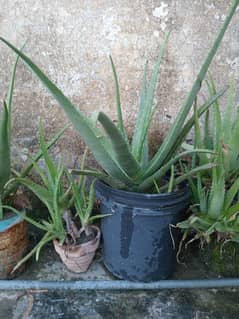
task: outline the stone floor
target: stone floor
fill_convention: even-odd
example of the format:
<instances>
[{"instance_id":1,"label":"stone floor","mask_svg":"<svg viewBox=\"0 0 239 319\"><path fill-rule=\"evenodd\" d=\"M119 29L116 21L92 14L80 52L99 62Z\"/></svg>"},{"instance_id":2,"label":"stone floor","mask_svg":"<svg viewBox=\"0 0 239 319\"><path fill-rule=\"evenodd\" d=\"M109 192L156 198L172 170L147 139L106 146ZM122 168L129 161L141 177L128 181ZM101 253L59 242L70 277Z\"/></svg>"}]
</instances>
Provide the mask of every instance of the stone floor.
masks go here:
<instances>
[{"instance_id":1,"label":"stone floor","mask_svg":"<svg viewBox=\"0 0 239 319\"><path fill-rule=\"evenodd\" d=\"M238 291L217 291L197 290L189 291L180 290L176 291L140 292L104 292L100 291L90 292L77 292L47 291L16 293L1 292L0 313L0 318L11 319L18 319L29 318L40 319L45 318L52 319L56 318L75 319L81 318L88 319L97 319L130 318L134 319L143 318L152 319L156 318L199 319L213 318L217 319L224 318L238 319Z\"/></svg>"},{"instance_id":2,"label":"stone floor","mask_svg":"<svg viewBox=\"0 0 239 319\"><path fill-rule=\"evenodd\" d=\"M0 291L0 319L53 319L58 318L73 319L77 318L92 319L122 319L126 318L135 319L173 318L182 319L209 319L213 318L218 319L239 319L239 289L197 289L185 290L179 289L177 290L139 291L72 291L50 290L16 291ZM66 280L114 280L106 270L102 264L100 251L94 262L87 273L79 275L68 272L53 250L51 244L43 250L38 263L31 261L28 265L26 271L17 279L57 280L61 281ZM187 265L178 265L173 278L178 279L209 278L213 276L193 253L189 253Z\"/></svg>"}]
</instances>

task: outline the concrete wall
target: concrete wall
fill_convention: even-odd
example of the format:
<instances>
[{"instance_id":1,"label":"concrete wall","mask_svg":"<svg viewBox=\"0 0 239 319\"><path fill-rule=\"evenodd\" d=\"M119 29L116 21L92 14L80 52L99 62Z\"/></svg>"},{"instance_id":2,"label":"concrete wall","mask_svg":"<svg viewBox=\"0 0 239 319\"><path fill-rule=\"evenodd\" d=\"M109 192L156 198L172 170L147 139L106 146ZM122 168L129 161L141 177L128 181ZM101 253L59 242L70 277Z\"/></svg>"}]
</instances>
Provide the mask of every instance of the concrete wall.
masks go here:
<instances>
[{"instance_id":1,"label":"concrete wall","mask_svg":"<svg viewBox=\"0 0 239 319\"><path fill-rule=\"evenodd\" d=\"M158 0L48 0L0 0L0 34L19 47L27 40L25 51L80 108L89 114L96 110L103 110L115 118L114 85L108 55L112 53L118 72L125 118L130 129L135 118L135 113L144 64L146 60L152 65L167 30L172 31L161 73L157 96L155 102L160 102L160 109L155 118L154 127L157 132L168 125L177 112L191 85L192 81L225 17L231 0L166 0L162 1ZM39 118L43 119L47 135L50 136L67 122L66 116L21 62L17 74L17 80L14 98L13 151L23 161L37 144L36 134ZM211 71L221 87L231 79L239 80L239 11L235 15L221 47L211 67ZM80 139L71 128L54 150L55 155L62 152L65 160L69 165L73 164L80 152L79 147ZM14 56L4 45L0 43L0 99L6 92Z\"/></svg>"}]
</instances>

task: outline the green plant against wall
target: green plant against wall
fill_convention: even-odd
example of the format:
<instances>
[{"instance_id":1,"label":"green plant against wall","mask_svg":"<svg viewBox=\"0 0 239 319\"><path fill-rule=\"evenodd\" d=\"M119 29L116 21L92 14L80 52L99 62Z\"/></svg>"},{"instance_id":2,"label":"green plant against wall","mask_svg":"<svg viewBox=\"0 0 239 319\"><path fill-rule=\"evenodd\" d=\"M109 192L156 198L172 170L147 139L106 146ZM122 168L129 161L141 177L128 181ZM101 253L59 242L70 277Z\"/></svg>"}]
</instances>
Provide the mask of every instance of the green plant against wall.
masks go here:
<instances>
[{"instance_id":1,"label":"green plant against wall","mask_svg":"<svg viewBox=\"0 0 239 319\"><path fill-rule=\"evenodd\" d=\"M211 184L204 185L205 180L202 174L198 173L196 180L191 180L190 184L192 190L194 201L193 199L194 204L192 208L193 213L186 220L176 225L184 231L183 242L186 238L190 237L189 243L200 238L202 244L205 242L209 243L214 237L219 241L225 241L229 240L239 242L239 204L236 200L239 190L239 178L235 179L229 188L226 188L225 177L225 171L223 165L223 160L221 155L218 156L215 162L216 166L212 170Z\"/></svg>"},{"instance_id":2,"label":"green plant against wall","mask_svg":"<svg viewBox=\"0 0 239 319\"><path fill-rule=\"evenodd\" d=\"M7 97L3 102L0 115L0 221L4 216L3 208L2 204L13 204L17 202L16 197L16 193L18 189L19 184L17 182L13 183L8 183L12 179L12 175L16 175L20 177L24 177L28 175L33 167L32 161L29 161L24 169L20 172L15 171L12 166L11 149L11 142L12 120L12 105L14 89L16 74L17 66L19 59L19 55L15 62L13 69ZM62 135L65 131L68 126L67 125L53 137L51 141L47 144L47 148L50 148ZM33 157L34 161L38 161L42 157L42 152L38 151ZM30 202L21 196L21 206L25 204L30 205Z\"/></svg>"},{"instance_id":3,"label":"green plant against wall","mask_svg":"<svg viewBox=\"0 0 239 319\"><path fill-rule=\"evenodd\" d=\"M7 205L2 207L10 210L19 215L27 221L45 232L43 237L33 250L20 261L13 271L14 271L32 255L36 252L36 259L38 259L41 248L48 242L55 238L57 238L61 243L65 241L67 234L62 217L64 213L71 206L71 194L70 196L71 187L69 186L66 190L63 186L63 178L65 174L61 161L56 165L50 157L44 140L42 128L39 129L39 138L40 148L43 155L44 161L46 168L41 168L34 160L32 163L36 173L39 175L42 185L41 185L26 177L18 177L12 180L13 183L18 183L25 186L38 197L43 204L47 207L49 215L49 219L39 222L28 216L25 212L21 212Z\"/></svg>"},{"instance_id":4,"label":"green plant against wall","mask_svg":"<svg viewBox=\"0 0 239 319\"><path fill-rule=\"evenodd\" d=\"M168 170L182 157L201 150L187 151L178 155L178 151L188 132L194 124L194 117L187 121L187 117L201 87L202 82L221 42L225 32L239 3L239 0L234 0L227 16L219 33L206 58L186 99L166 137L153 158L148 158L148 131L154 111L153 99L162 57L164 52L168 37L167 35L153 70L151 78L148 83L146 79L147 64L145 68L140 101L138 116L132 142L130 143L125 130L123 122L118 81L112 59L111 61L115 80L118 120L118 125L115 125L111 119L104 113L100 112L97 117L97 122L101 123L101 127L96 127L95 122L88 118L78 109L69 100L53 82L33 63L31 59L21 52L1 36L0 40L17 53L59 103L78 132L102 168L104 173L91 172L115 187L138 192L152 191L155 181L160 187L163 179ZM217 96L200 107L198 113L201 115L219 96Z\"/></svg>"},{"instance_id":5,"label":"green plant against wall","mask_svg":"<svg viewBox=\"0 0 239 319\"><path fill-rule=\"evenodd\" d=\"M24 212L22 213L14 208L7 206L2 206L10 210L19 215L31 224L46 233L35 247L15 266L14 271L19 267L35 253L38 261L40 252L43 246L56 238L60 245L77 245L78 239L82 237L86 238L90 237L92 229L88 226L96 219L106 217L104 214L92 216L95 200L95 184L96 180L93 180L89 189L86 185L86 176L82 176L76 181L63 166L61 160L56 164L49 154L44 138L42 129L40 125L39 134L39 139L40 149L45 163L45 167L41 168L36 161L32 162L34 168L40 179L41 185L26 177L18 177L11 181L16 182L27 187L31 192L35 194L46 207L48 211L48 217L38 222ZM84 167L86 158L86 151L83 156L82 167Z\"/></svg>"},{"instance_id":6,"label":"green plant against wall","mask_svg":"<svg viewBox=\"0 0 239 319\"><path fill-rule=\"evenodd\" d=\"M189 182L192 192L192 215L185 221L177 225L184 230L184 240L188 235L192 236L191 241L199 239L208 243L215 238L219 241L234 241L239 242L239 204L238 200L239 190L239 158L238 139L239 135L238 112L238 105L234 108L235 89L233 84L231 84L227 103L224 113L220 108L219 101L215 101L211 109L206 112L204 124L203 128L200 128L197 112L197 108L195 108L195 147L201 146L214 150L214 154L209 154L205 156L201 154L195 156L193 163L193 167L201 163L214 162L215 166L211 171L198 173L196 179L189 178ZM210 94L214 95L216 90L214 82L211 77L207 84Z\"/></svg>"},{"instance_id":7,"label":"green plant against wall","mask_svg":"<svg viewBox=\"0 0 239 319\"><path fill-rule=\"evenodd\" d=\"M184 143L183 145L186 150L189 150L195 148L205 148L214 151L215 154L200 154L193 157L197 159L197 165L201 165L213 162L216 154L222 151L223 159L223 164L225 172L225 180L228 186L239 175L239 150L238 146L239 134L239 105L235 103L235 90L234 83L230 83L229 90L228 99L223 111L218 99L214 101L211 108L206 111L203 124L202 129L200 127L198 111L196 104L194 108L195 120L195 133L194 146ZM211 96L215 96L216 90L216 85L211 75L209 75L209 79L206 81L209 93ZM210 176L210 170L206 174Z\"/></svg>"}]
</instances>

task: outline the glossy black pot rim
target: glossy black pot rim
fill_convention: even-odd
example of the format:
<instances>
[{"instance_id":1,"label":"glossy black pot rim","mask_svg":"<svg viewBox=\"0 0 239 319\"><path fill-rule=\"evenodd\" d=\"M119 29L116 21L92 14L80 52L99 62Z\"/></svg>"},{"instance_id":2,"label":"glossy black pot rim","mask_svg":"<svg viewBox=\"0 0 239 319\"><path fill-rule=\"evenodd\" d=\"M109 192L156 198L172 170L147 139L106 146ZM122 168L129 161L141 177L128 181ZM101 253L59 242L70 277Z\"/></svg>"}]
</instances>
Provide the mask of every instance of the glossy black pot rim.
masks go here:
<instances>
[{"instance_id":1,"label":"glossy black pot rim","mask_svg":"<svg viewBox=\"0 0 239 319\"><path fill-rule=\"evenodd\" d=\"M184 201L188 201L190 194L189 188L187 184L183 184L180 189L174 192L158 194L140 193L127 191L113 188L101 181L98 181L96 186L97 194L101 196L106 198L110 198L115 201L119 203L143 207L149 206L151 208L163 207L168 206L172 206L183 202Z\"/></svg>"}]
</instances>

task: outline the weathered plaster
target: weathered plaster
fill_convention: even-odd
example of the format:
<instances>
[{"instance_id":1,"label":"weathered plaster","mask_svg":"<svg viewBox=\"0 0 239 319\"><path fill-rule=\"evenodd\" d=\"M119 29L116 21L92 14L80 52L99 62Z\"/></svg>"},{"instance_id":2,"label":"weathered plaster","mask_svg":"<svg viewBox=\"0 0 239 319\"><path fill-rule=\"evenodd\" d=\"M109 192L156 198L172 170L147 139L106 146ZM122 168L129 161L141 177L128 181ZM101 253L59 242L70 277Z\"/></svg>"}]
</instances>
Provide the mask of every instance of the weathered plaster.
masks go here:
<instances>
[{"instance_id":1,"label":"weathered plaster","mask_svg":"<svg viewBox=\"0 0 239 319\"><path fill-rule=\"evenodd\" d=\"M137 0L133 1L123 0L81 0L77 1L69 0L39 1L21 0L0 0L0 34L19 47L27 40L25 51L56 83L72 101L89 115L96 110L103 110L116 119L113 80L108 55L112 53L119 76L124 114L129 130L135 118L135 112L138 99L144 64L148 60L151 66L168 29L172 31L163 64L155 103L160 102L160 108L154 121L155 130L167 126L174 117L183 101L202 62L226 14L230 1L226 0L217 1L213 0ZM24 161L27 156L36 146L37 122L42 118L48 137L59 129L68 121L64 114L48 94L22 63L18 69L13 111L14 115L13 135L14 139L14 154L20 153L20 160ZM237 12L226 35L222 45L210 69L221 88L233 77L238 83L239 77L238 67L239 63L239 13ZM60 144L53 149L56 154L62 152L66 162L72 165L79 153L78 146L81 139L70 129ZM4 45L0 43L0 98L4 98L10 76L10 69L15 57Z\"/></svg>"}]
</instances>

